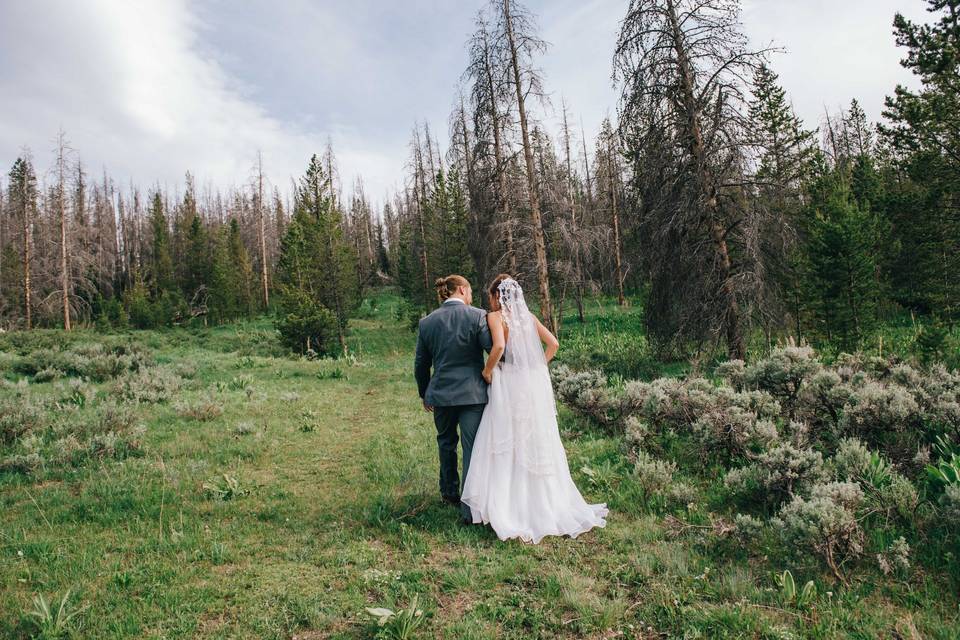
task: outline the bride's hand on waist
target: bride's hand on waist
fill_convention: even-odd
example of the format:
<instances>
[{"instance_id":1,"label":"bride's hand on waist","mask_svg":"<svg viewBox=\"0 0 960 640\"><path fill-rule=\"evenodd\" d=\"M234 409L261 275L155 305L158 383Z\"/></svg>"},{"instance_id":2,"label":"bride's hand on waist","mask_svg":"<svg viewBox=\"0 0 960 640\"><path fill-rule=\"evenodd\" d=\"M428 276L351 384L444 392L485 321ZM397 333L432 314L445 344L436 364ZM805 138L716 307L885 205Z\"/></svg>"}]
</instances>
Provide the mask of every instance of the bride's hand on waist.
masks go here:
<instances>
[{"instance_id":1,"label":"bride's hand on waist","mask_svg":"<svg viewBox=\"0 0 960 640\"><path fill-rule=\"evenodd\" d=\"M492 371L487 371L489 370L485 369L482 372L482 376L485 381L489 384L493 383L492 382L493 375Z\"/></svg>"}]
</instances>

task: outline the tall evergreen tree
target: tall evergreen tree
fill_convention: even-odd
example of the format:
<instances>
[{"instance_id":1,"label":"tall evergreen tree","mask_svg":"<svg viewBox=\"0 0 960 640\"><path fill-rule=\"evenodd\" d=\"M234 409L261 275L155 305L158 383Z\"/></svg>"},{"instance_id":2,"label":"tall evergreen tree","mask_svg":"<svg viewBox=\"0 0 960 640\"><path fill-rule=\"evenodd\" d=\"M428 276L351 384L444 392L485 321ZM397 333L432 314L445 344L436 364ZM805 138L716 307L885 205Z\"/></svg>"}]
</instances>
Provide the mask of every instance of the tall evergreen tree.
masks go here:
<instances>
[{"instance_id":1,"label":"tall evergreen tree","mask_svg":"<svg viewBox=\"0 0 960 640\"><path fill-rule=\"evenodd\" d=\"M237 305L237 315L251 315L255 309L254 280L253 266L249 255L243 242L239 222L235 218L230 220L227 243L227 255L232 266L235 284Z\"/></svg>"},{"instance_id":2,"label":"tall evergreen tree","mask_svg":"<svg viewBox=\"0 0 960 640\"><path fill-rule=\"evenodd\" d=\"M323 343L325 331L314 329L323 324L322 319L332 313L334 330L341 352L347 352L345 337L348 317L356 305L356 278L354 253L343 237L343 223L340 212L329 197L329 179L318 156L314 155L298 185L294 215L282 242L278 271L281 302L281 332L290 327L295 336L294 326L306 326L310 327L304 340L289 342L317 350L330 351L329 345Z\"/></svg>"},{"instance_id":3,"label":"tall evergreen tree","mask_svg":"<svg viewBox=\"0 0 960 640\"><path fill-rule=\"evenodd\" d=\"M809 284L813 292L816 327L819 337L849 351L857 349L862 339L876 324L879 293L876 283L876 248L879 232L876 215L858 204L840 168L821 176L812 190L811 212L808 224L809 242L808 248Z\"/></svg>"},{"instance_id":4,"label":"tall evergreen tree","mask_svg":"<svg viewBox=\"0 0 960 640\"><path fill-rule=\"evenodd\" d=\"M769 256L768 265L772 275L771 285L775 292L763 306L772 324L780 322L785 312L790 318L788 325L799 339L805 336L804 320L809 302L806 298L804 255L803 214L806 210L804 189L818 158L814 132L806 130L790 104L776 74L765 64L760 64L754 76L749 112L752 142L756 146L758 157L755 179L757 187L754 205L765 212L758 237L765 255Z\"/></svg>"},{"instance_id":5,"label":"tall evergreen tree","mask_svg":"<svg viewBox=\"0 0 960 640\"><path fill-rule=\"evenodd\" d=\"M149 220L151 235L150 275L153 294L158 297L164 292L173 291L176 287L175 275L171 249L171 239L162 197L159 191L153 194L149 215Z\"/></svg>"},{"instance_id":6,"label":"tall evergreen tree","mask_svg":"<svg viewBox=\"0 0 960 640\"><path fill-rule=\"evenodd\" d=\"M9 198L14 214L19 218L20 236L21 279L25 326L29 330L33 325L33 295L32 280L33 258L33 226L36 213L37 185L36 176L29 156L16 159L9 175Z\"/></svg>"},{"instance_id":7,"label":"tall evergreen tree","mask_svg":"<svg viewBox=\"0 0 960 640\"><path fill-rule=\"evenodd\" d=\"M209 287L211 280L212 263L211 258L211 246L207 231L198 216L194 215L187 230L184 248L182 289L186 298L191 301L198 294L203 295L202 289Z\"/></svg>"},{"instance_id":8,"label":"tall evergreen tree","mask_svg":"<svg viewBox=\"0 0 960 640\"><path fill-rule=\"evenodd\" d=\"M941 313L953 319L960 317L960 217L960 115L960 0L927 0L928 11L937 18L932 24L918 24L898 14L894 21L897 44L907 51L901 65L914 73L921 83L919 92L898 85L894 96L888 97L884 114L890 123L880 129L896 154L905 179L897 182L899 189L894 195L900 207L890 215L896 234L901 240L900 250L893 260L893 273L898 299L919 311Z\"/></svg>"},{"instance_id":9,"label":"tall evergreen tree","mask_svg":"<svg viewBox=\"0 0 960 640\"><path fill-rule=\"evenodd\" d=\"M431 276L435 278L457 273L471 281L475 274L472 258L467 245L467 207L456 170L448 176L442 168L434 178L431 194L426 206L425 219L429 225L428 238L431 245L430 253L434 258L431 267Z\"/></svg>"}]
</instances>

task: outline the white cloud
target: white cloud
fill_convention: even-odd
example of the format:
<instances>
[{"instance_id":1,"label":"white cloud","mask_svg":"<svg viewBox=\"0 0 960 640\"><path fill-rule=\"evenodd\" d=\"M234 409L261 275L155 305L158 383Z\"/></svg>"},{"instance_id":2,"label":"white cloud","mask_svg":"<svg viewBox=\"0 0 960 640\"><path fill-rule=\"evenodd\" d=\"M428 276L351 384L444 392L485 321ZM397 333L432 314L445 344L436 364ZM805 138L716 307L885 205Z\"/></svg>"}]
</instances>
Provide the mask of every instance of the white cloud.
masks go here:
<instances>
[{"instance_id":1,"label":"white cloud","mask_svg":"<svg viewBox=\"0 0 960 640\"><path fill-rule=\"evenodd\" d=\"M84 3L4 3L0 12L4 57L14 65L0 72L0 94L6 96L0 128L0 146L8 160L22 144L32 147L42 167L58 127L64 127L73 146L94 173L103 165L110 174L140 184L178 184L187 170L194 172L199 182L230 186L246 182L258 150L263 150L265 165L275 184L286 190L290 176L301 173L311 153L321 151L329 134L347 147L351 131L307 130L282 122L244 95L243 87L225 72L218 62L199 53L198 40L201 26L183 1L146 2L98 0ZM379 151L360 144L344 148L340 158L344 166L356 163L383 171L385 167Z\"/></svg>"},{"instance_id":2,"label":"white cloud","mask_svg":"<svg viewBox=\"0 0 960 640\"><path fill-rule=\"evenodd\" d=\"M447 134L447 118L466 59L464 45L482 1L420 0L396 4L375 0L290 0L282 3L200 0L37 0L0 3L0 160L10 164L23 144L32 147L41 168L50 164L54 136L61 125L93 174L104 167L122 183L177 185L189 169L203 185L233 186L246 183L259 148L273 183L286 191L291 177L301 174L311 153L321 151L330 135L338 155L344 188L348 193L356 174L363 174L368 194L377 200L400 185L410 132L415 120L426 119L443 141ZM897 64L902 54L894 45L890 25L898 4L904 4L911 18L928 19L918 0L745 0L745 30L756 43L773 42L789 50L772 61L801 116L816 126L824 109L844 107L856 96L872 118L879 118L884 96L911 77ZM547 126L556 132L561 96L567 100L578 125L581 115L590 140L604 115L615 114L617 94L610 82L612 54L626 0L528 0L551 47L542 61L554 108L544 116Z\"/></svg>"}]
</instances>

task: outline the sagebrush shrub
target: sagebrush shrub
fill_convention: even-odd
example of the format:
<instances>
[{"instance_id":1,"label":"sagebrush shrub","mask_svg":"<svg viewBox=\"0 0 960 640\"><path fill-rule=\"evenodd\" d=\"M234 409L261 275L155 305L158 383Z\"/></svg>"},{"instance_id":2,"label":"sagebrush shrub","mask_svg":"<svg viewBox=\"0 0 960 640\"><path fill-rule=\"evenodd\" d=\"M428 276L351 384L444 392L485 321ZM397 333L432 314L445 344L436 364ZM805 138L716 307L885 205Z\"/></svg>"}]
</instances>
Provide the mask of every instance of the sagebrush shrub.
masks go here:
<instances>
[{"instance_id":1,"label":"sagebrush shrub","mask_svg":"<svg viewBox=\"0 0 960 640\"><path fill-rule=\"evenodd\" d=\"M772 421L762 419L758 420L755 414L735 406L709 411L692 425L692 432L698 441L700 454L704 457L719 453L729 460L735 459L750 453L760 452L777 441L779 437L776 426Z\"/></svg>"},{"instance_id":2,"label":"sagebrush shrub","mask_svg":"<svg viewBox=\"0 0 960 640\"><path fill-rule=\"evenodd\" d=\"M867 498L871 505L890 514L895 513L906 519L910 518L919 504L919 496L912 482L900 473L878 453L870 450L861 442L853 437L841 441L831 463L837 478L841 480L857 482L866 490Z\"/></svg>"},{"instance_id":3,"label":"sagebrush shrub","mask_svg":"<svg viewBox=\"0 0 960 640\"><path fill-rule=\"evenodd\" d=\"M114 392L125 400L137 403L161 403L167 401L183 387L183 380L173 371L169 368L164 366L157 366L131 372L119 378L114 386Z\"/></svg>"},{"instance_id":4,"label":"sagebrush shrub","mask_svg":"<svg viewBox=\"0 0 960 640\"><path fill-rule=\"evenodd\" d=\"M925 419L928 429L936 433L950 433L955 437L960 436L960 372L947 370L941 363L932 367L928 374L922 377L919 389L915 390L915 396L925 415Z\"/></svg>"},{"instance_id":5,"label":"sagebrush shrub","mask_svg":"<svg viewBox=\"0 0 960 640\"><path fill-rule=\"evenodd\" d=\"M51 462L61 466L72 465L77 465L81 463L85 449L75 435L71 434L58 439L51 445Z\"/></svg>"},{"instance_id":6,"label":"sagebrush shrub","mask_svg":"<svg viewBox=\"0 0 960 640\"><path fill-rule=\"evenodd\" d=\"M797 496L782 508L774 522L785 542L796 547L798 551L810 550L822 558L837 579L846 584L846 579L839 567L846 561L861 556L864 548L864 533L854 512L843 501L855 501L855 492L849 487L825 487L821 490L815 490L810 500Z\"/></svg>"},{"instance_id":7,"label":"sagebrush shrub","mask_svg":"<svg viewBox=\"0 0 960 640\"><path fill-rule=\"evenodd\" d=\"M875 499L878 506L890 513L895 513L906 520L910 520L914 515L920 502L918 491L912 482L905 477L897 473L892 478L889 483L878 490Z\"/></svg>"},{"instance_id":8,"label":"sagebrush shrub","mask_svg":"<svg viewBox=\"0 0 960 640\"><path fill-rule=\"evenodd\" d=\"M634 475L637 482L647 496L652 496L664 493L673 482L677 467L675 462L656 459L643 451L638 451L636 461L634 465Z\"/></svg>"},{"instance_id":9,"label":"sagebrush shrub","mask_svg":"<svg viewBox=\"0 0 960 640\"><path fill-rule=\"evenodd\" d=\"M726 361L719 364L716 368L714 373L718 377L723 379L734 388L738 390L742 389L746 370L746 363L742 360L736 359L734 360Z\"/></svg>"},{"instance_id":10,"label":"sagebrush shrub","mask_svg":"<svg viewBox=\"0 0 960 640\"><path fill-rule=\"evenodd\" d=\"M884 575L890 575L896 573L902 575L906 574L910 568L910 547L905 538L901 536L893 541L889 547L884 551L876 555L877 562L881 570Z\"/></svg>"},{"instance_id":11,"label":"sagebrush shrub","mask_svg":"<svg viewBox=\"0 0 960 640\"><path fill-rule=\"evenodd\" d=\"M205 396L192 401L178 402L175 407L176 412L182 417L192 419L201 422L213 420L220 416L223 412L223 405L217 399L212 396Z\"/></svg>"},{"instance_id":12,"label":"sagebrush shrub","mask_svg":"<svg viewBox=\"0 0 960 640\"><path fill-rule=\"evenodd\" d=\"M861 507L865 500L865 495L860 484L856 482L840 481L831 482L814 485L810 492L811 499L828 499L854 513Z\"/></svg>"},{"instance_id":13,"label":"sagebrush shrub","mask_svg":"<svg viewBox=\"0 0 960 640\"><path fill-rule=\"evenodd\" d=\"M46 424L47 414L43 406L28 396L0 400L0 443L11 444L24 434L41 428Z\"/></svg>"},{"instance_id":14,"label":"sagebrush shrub","mask_svg":"<svg viewBox=\"0 0 960 640\"><path fill-rule=\"evenodd\" d=\"M751 515L738 513L734 517L735 534L741 542L752 542L762 535L765 526L763 521Z\"/></svg>"},{"instance_id":15,"label":"sagebrush shrub","mask_svg":"<svg viewBox=\"0 0 960 640\"><path fill-rule=\"evenodd\" d=\"M960 529L960 484L952 484L946 486L945 491L939 502L942 510L942 515L946 523L953 528L954 531Z\"/></svg>"},{"instance_id":16,"label":"sagebrush shrub","mask_svg":"<svg viewBox=\"0 0 960 640\"><path fill-rule=\"evenodd\" d=\"M100 459L123 459L142 455L142 446L141 441L143 433L141 428L127 433L107 432L93 435L88 442L88 451L91 458Z\"/></svg>"},{"instance_id":17,"label":"sagebrush shrub","mask_svg":"<svg viewBox=\"0 0 960 640\"><path fill-rule=\"evenodd\" d=\"M133 408L110 401L99 405L90 423L90 430L94 432L123 432L128 431L136 427L137 423L137 418Z\"/></svg>"},{"instance_id":18,"label":"sagebrush shrub","mask_svg":"<svg viewBox=\"0 0 960 640\"><path fill-rule=\"evenodd\" d=\"M853 392L852 386L846 382L838 371L824 369L813 374L806 382L800 391L799 402L797 413L808 423L814 426L816 431L821 434L833 430L839 423L842 417L844 408L848 402Z\"/></svg>"},{"instance_id":19,"label":"sagebrush shrub","mask_svg":"<svg viewBox=\"0 0 960 640\"><path fill-rule=\"evenodd\" d=\"M838 477L849 480L862 480L869 470L877 466L874 453L869 450L861 441L855 438L846 438L841 441L831 462Z\"/></svg>"},{"instance_id":20,"label":"sagebrush shrub","mask_svg":"<svg viewBox=\"0 0 960 640\"><path fill-rule=\"evenodd\" d=\"M902 387L868 381L854 389L844 408L839 427L842 435L858 437L870 445L882 449L889 454L902 458L907 454L906 444L905 440L909 441L909 452L916 449L916 435L921 432L922 422L919 405L910 393Z\"/></svg>"},{"instance_id":21,"label":"sagebrush shrub","mask_svg":"<svg viewBox=\"0 0 960 640\"><path fill-rule=\"evenodd\" d=\"M732 360L716 367L717 380L662 378L650 382L610 381L599 371L577 373L561 367L558 381L559 397L576 412L604 426L621 431L630 450L659 451L666 458L658 461L646 453L638 454L634 473L644 493L660 501L676 500L677 462L715 469L703 462L720 463L727 495L746 501L764 501L778 511L768 524L746 515L734 520L735 536L746 538L762 529L779 529L783 542L803 552L818 554L838 579L845 582L844 565L865 554L866 526L895 531L905 525L918 532L926 531L935 513L947 527L960 528L960 456L952 443L960 440L960 374L938 365L925 370L893 359L841 354L833 365L824 365L810 348L785 347L752 364ZM893 572L908 566L899 560L906 548L898 544L885 550L871 549ZM921 494L917 480L922 472L934 478L931 491ZM936 462L931 465L932 447L936 448ZM874 545L881 538L871 534Z\"/></svg>"},{"instance_id":22,"label":"sagebrush shrub","mask_svg":"<svg viewBox=\"0 0 960 640\"><path fill-rule=\"evenodd\" d=\"M79 407L83 407L91 405L96 396L97 391L95 387L90 384L84 379L71 378L62 383L58 383L57 387L60 394L59 402L63 405L73 405Z\"/></svg>"},{"instance_id":23,"label":"sagebrush shrub","mask_svg":"<svg viewBox=\"0 0 960 640\"><path fill-rule=\"evenodd\" d=\"M14 454L6 457L0 460L0 473L8 473L31 474L42 466L43 462L41 456L37 453L29 453L27 454Z\"/></svg>"},{"instance_id":24,"label":"sagebrush shrub","mask_svg":"<svg viewBox=\"0 0 960 640\"><path fill-rule=\"evenodd\" d=\"M13 369L18 373L34 377L38 381L44 381L48 371L59 371L63 376L81 377L100 382L117 377L128 371L135 371L149 365L152 361L147 352L133 345L116 345L110 348L101 343L85 343L56 349L48 347L37 349L22 357L13 365Z\"/></svg>"},{"instance_id":25,"label":"sagebrush shrub","mask_svg":"<svg viewBox=\"0 0 960 640\"><path fill-rule=\"evenodd\" d=\"M729 472L725 479L725 485L735 493L746 494L759 490L767 501L776 504L806 490L826 477L822 454L811 449L801 449L790 443L780 443L758 455L753 463L746 467Z\"/></svg>"},{"instance_id":26,"label":"sagebrush shrub","mask_svg":"<svg viewBox=\"0 0 960 640\"><path fill-rule=\"evenodd\" d=\"M54 367L50 367L39 371L33 376L33 381L36 383L42 383L54 381L64 377L66 373Z\"/></svg>"},{"instance_id":27,"label":"sagebrush shrub","mask_svg":"<svg viewBox=\"0 0 960 640\"><path fill-rule=\"evenodd\" d=\"M803 381L823 367L812 348L806 347L787 346L773 350L770 355L746 367L743 373L742 381L743 387L767 391L791 411L795 406Z\"/></svg>"},{"instance_id":28,"label":"sagebrush shrub","mask_svg":"<svg viewBox=\"0 0 960 640\"><path fill-rule=\"evenodd\" d=\"M625 432L624 437L627 444L631 449L642 448L647 445L652 433L649 424L645 422L636 416L630 416L625 422Z\"/></svg>"}]
</instances>

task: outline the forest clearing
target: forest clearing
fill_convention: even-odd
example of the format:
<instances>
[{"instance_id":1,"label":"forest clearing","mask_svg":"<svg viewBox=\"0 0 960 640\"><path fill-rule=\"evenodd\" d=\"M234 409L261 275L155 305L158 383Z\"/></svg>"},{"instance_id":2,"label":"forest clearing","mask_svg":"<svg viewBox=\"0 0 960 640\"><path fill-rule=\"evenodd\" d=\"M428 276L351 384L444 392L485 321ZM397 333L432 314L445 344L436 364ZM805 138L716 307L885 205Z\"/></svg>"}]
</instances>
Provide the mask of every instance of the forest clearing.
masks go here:
<instances>
[{"instance_id":1,"label":"forest clearing","mask_svg":"<svg viewBox=\"0 0 960 640\"><path fill-rule=\"evenodd\" d=\"M823 9L821 3L723 0L480 0L476 3L334 0L279 3L113 2L0 3L0 159L8 165L0 180L0 638L82 638L883 638L948 640L960 635L960 0L852 0ZM486 446L480 491L468 492L451 471L451 451L467 461L477 436Z\"/></svg>"},{"instance_id":2,"label":"forest clearing","mask_svg":"<svg viewBox=\"0 0 960 640\"><path fill-rule=\"evenodd\" d=\"M679 465L637 455L637 434L603 426L561 405L561 424L574 477L588 497L610 503L609 525L575 540L548 538L538 546L499 542L488 527L464 527L436 494L436 449L433 425L420 406L411 374L413 334L396 319L399 298L383 293L365 305L369 316L351 321L350 360L291 358L279 350L268 323L250 322L209 329L145 331L111 334L44 332L3 336L5 381L0 405L5 436L0 481L4 518L0 580L0 636L80 637L259 638L370 637L383 632L366 608L403 610L416 600L422 622L412 637L503 638L558 637L901 637L952 638L958 634L956 523L944 524L907 489L870 499L861 554L844 547L840 583L819 554L779 536L777 527L764 522L774 505L751 506L715 472L727 463L711 459L711 470L703 473L689 434L647 441L662 443ZM615 322L625 329L639 316L608 302L595 308L584 334L566 336L568 360L598 347L594 327ZM34 617L40 593L54 612L52 621ZM16 446L8 438L17 423L28 430ZM571 397L570 380L557 386L561 397ZM893 542L905 535L908 550Z\"/></svg>"}]
</instances>

